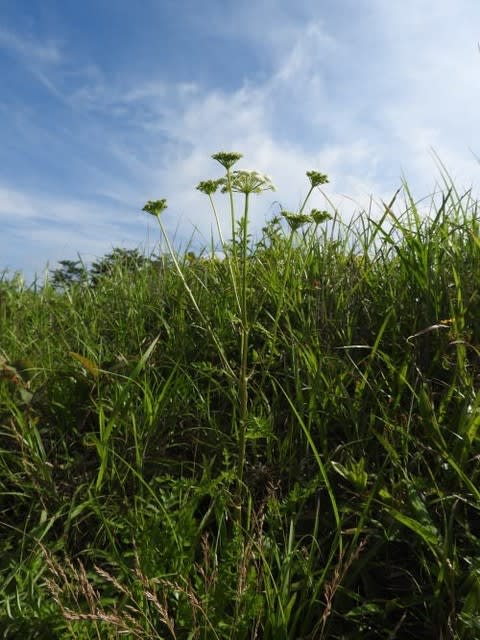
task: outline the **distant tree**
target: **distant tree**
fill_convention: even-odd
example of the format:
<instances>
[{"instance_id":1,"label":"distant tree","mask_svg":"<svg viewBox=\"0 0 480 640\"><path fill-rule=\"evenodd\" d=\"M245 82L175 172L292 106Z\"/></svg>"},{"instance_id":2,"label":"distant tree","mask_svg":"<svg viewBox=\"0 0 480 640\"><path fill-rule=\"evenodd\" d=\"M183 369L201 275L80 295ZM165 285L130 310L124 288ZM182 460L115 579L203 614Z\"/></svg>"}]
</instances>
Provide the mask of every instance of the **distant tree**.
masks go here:
<instances>
[{"instance_id":1,"label":"distant tree","mask_svg":"<svg viewBox=\"0 0 480 640\"><path fill-rule=\"evenodd\" d=\"M146 257L137 249L114 248L112 252L93 262L88 269L81 260L63 260L59 261L60 267L51 271L51 281L53 285L58 288L65 288L74 284L83 284L92 286L96 286L102 278L111 276L118 269L134 272L152 263L152 260Z\"/></svg>"},{"instance_id":2,"label":"distant tree","mask_svg":"<svg viewBox=\"0 0 480 640\"><path fill-rule=\"evenodd\" d=\"M62 260L58 263L62 266L50 271L52 284L57 288L63 288L73 285L71 284L86 283L88 280L88 272L84 264L81 260Z\"/></svg>"},{"instance_id":3,"label":"distant tree","mask_svg":"<svg viewBox=\"0 0 480 640\"><path fill-rule=\"evenodd\" d=\"M106 255L99 260L92 263L89 274L91 284L95 286L105 276L110 276L118 269L134 272L146 266L150 261L137 249L114 248L112 252Z\"/></svg>"}]
</instances>

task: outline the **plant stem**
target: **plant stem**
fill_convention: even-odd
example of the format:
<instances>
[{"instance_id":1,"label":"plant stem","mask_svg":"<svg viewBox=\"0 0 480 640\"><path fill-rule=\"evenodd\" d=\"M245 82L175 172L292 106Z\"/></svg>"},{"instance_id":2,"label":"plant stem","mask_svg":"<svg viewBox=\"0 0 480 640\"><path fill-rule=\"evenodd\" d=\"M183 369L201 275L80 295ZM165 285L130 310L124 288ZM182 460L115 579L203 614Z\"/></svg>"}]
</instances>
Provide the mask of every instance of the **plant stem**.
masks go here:
<instances>
[{"instance_id":1,"label":"plant stem","mask_svg":"<svg viewBox=\"0 0 480 640\"><path fill-rule=\"evenodd\" d=\"M229 167L226 169L227 173L227 188L229 195L230 202L231 222L232 246L232 250L234 261L236 256L236 242L235 219L235 212L233 194L231 180L231 172Z\"/></svg>"},{"instance_id":2,"label":"plant stem","mask_svg":"<svg viewBox=\"0 0 480 640\"><path fill-rule=\"evenodd\" d=\"M237 281L233 270L235 265L231 258L228 254L227 245L224 238L219 219L214 203L213 199L211 194L208 194L209 199L211 204L215 219L225 260L227 261L228 268L238 310L240 313L241 305L238 293ZM231 204L231 211L232 221L234 220L234 216L233 199L231 189L229 189ZM234 227L233 221L232 223L232 230Z\"/></svg>"},{"instance_id":3,"label":"plant stem","mask_svg":"<svg viewBox=\"0 0 480 640\"><path fill-rule=\"evenodd\" d=\"M243 489L243 477L246 453L246 434L248 414L248 365L249 331L247 300L248 245L248 221L249 193L246 192L244 212L242 223L241 258L241 323L240 360L239 383L239 412L238 453L237 476L238 484L237 491L238 513L238 519L240 523L242 513L241 508Z\"/></svg>"},{"instance_id":4,"label":"plant stem","mask_svg":"<svg viewBox=\"0 0 480 640\"><path fill-rule=\"evenodd\" d=\"M192 291L187 282L179 264L164 227L159 217L157 217L158 223L163 236L166 242L168 249L176 270L188 295L192 302L195 309L213 340L226 371L232 378L235 375L226 355L223 347L210 323L203 313L198 304Z\"/></svg>"}]
</instances>

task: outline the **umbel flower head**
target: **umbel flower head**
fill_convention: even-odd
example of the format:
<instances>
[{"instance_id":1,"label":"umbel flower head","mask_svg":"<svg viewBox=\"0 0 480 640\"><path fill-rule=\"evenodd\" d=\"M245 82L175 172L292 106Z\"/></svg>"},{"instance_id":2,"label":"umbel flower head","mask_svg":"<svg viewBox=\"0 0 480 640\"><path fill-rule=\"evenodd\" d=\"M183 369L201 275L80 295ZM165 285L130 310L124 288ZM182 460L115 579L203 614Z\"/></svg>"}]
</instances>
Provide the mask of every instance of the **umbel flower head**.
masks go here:
<instances>
[{"instance_id":1,"label":"umbel flower head","mask_svg":"<svg viewBox=\"0 0 480 640\"><path fill-rule=\"evenodd\" d=\"M303 225L308 224L312 222L312 217L306 214L298 213L298 214L283 210L281 213L282 217L286 220L291 230L295 231Z\"/></svg>"},{"instance_id":2,"label":"umbel flower head","mask_svg":"<svg viewBox=\"0 0 480 640\"><path fill-rule=\"evenodd\" d=\"M312 188L329 182L328 176L317 171L311 170L312 171L307 171L306 174L310 181Z\"/></svg>"},{"instance_id":3,"label":"umbel flower head","mask_svg":"<svg viewBox=\"0 0 480 640\"><path fill-rule=\"evenodd\" d=\"M218 161L227 171L239 160L243 157L241 153L235 152L227 152L223 151L212 155L212 159Z\"/></svg>"},{"instance_id":4,"label":"umbel flower head","mask_svg":"<svg viewBox=\"0 0 480 640\"><path fill-rule=\"evenodd\" d=\"M153 201L149 200L144 206L142 210L156 217L159 217L163 211L167 208L167 199L157 200Z\"/></svg>"},{"instance_id":5,"label":"umbel flower head","mask_svg":"<svg viewBox=\"0 0 480 640\"><path fill-rule=\"evenodd\" d=\"M332 220L332 215L328 212L324 210L312 209L310 213L311 218L315 224L320 224L328 220Z\"/></svg>"},{"instance_id":6,"label":"umbel flower head","mask_svg":"<svg viewBox=\"0 0 480 640\"><path fill-rule=\"evenodd\" d=\"M219 186L223 184L223 179L218 179L216 180L212 179L202 181L197 185L196 189L209 196L210 196L216 192Z\"/></svg>"},{"instance_id":7,"label":"umbel flower head","mask_svg":"<svg viewBox=\"0 0 480 640\"><path fill-rule=\"evenodd\" d=\"M327 211L321 211L317 209L311 209L310 214L294 213L283 210L281 213L282 217L286 220L292 231L295 231L302 226L313 223L317 224L317 225L333 218Z\"/></svg>"},{"instance_id":8,"label":"umbel flower head","mask_svg":"<svg viewBox=\"0 0 480 640\"><path fill-rule=\"evenodd\" d=\"M222 192L227 192L231 189L232 191L246 194L255 193L259 193L263 191L270 190L275 191L275 187L272 182L270 177L256 171L239 170L233 172L230 180L222 179L223 187Z\"/></svg>"}]
</instances>

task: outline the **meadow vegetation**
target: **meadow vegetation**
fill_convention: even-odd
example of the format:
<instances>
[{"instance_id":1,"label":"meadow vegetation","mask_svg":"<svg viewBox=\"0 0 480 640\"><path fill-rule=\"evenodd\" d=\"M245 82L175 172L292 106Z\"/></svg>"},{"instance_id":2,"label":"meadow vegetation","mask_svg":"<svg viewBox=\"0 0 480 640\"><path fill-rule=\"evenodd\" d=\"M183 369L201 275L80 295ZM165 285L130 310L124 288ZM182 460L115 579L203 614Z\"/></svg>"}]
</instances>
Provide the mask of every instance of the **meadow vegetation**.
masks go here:
<instances>
[{"instance_id":1,"label":"meadow vegetation","mask_svg":"<svg viewBox=\"0 0 480 640\"><path fill-rule=\"evenodd\" d=\"M86 639L93 638L287 640L327 639L474 640L480 638L480 220L477 202L469 192L460 194L447 176L431 200L429 216L423 213L406 185L378 209L344 221L328 200L327 175L309 170L305 201L297 212L280 211L255 238L248 225L251 199L274 187L267 175L234 169L240 154L215 154L225 174L197 185L211 204L220 243L201 255L175 251L164 230L166 200L147 201L143 211L157 218L165 249L155 259L117 250L91 268L67 260L45 283L29 286L5 273L0 282L0 634L3 638ZM327 210L307 209L311 193L320 190ZM227 205L231 229L222 231L216 207Z\"/></svg>"}]
</instances>

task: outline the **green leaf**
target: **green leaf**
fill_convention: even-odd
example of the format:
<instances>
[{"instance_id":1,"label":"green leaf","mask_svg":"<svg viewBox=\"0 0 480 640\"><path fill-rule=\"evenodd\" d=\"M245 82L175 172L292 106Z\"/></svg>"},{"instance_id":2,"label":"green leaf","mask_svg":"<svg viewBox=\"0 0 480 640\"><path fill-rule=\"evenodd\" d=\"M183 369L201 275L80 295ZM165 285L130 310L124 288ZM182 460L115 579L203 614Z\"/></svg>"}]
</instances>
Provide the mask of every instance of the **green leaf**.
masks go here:
<instances>
[{"instance_id":1,"label":"green leaf","mask_svg":"<svg viewBox=\"0 0 480 640\"><path fill-rule=\"evenodd\" d=\"M439 542L438 532L434 526L422 524L416 520L402 513L395 509L391 508L389 512L395 520L407 527L419 536L429 545L437 545Z\"/></svg>"}]
</instances>

